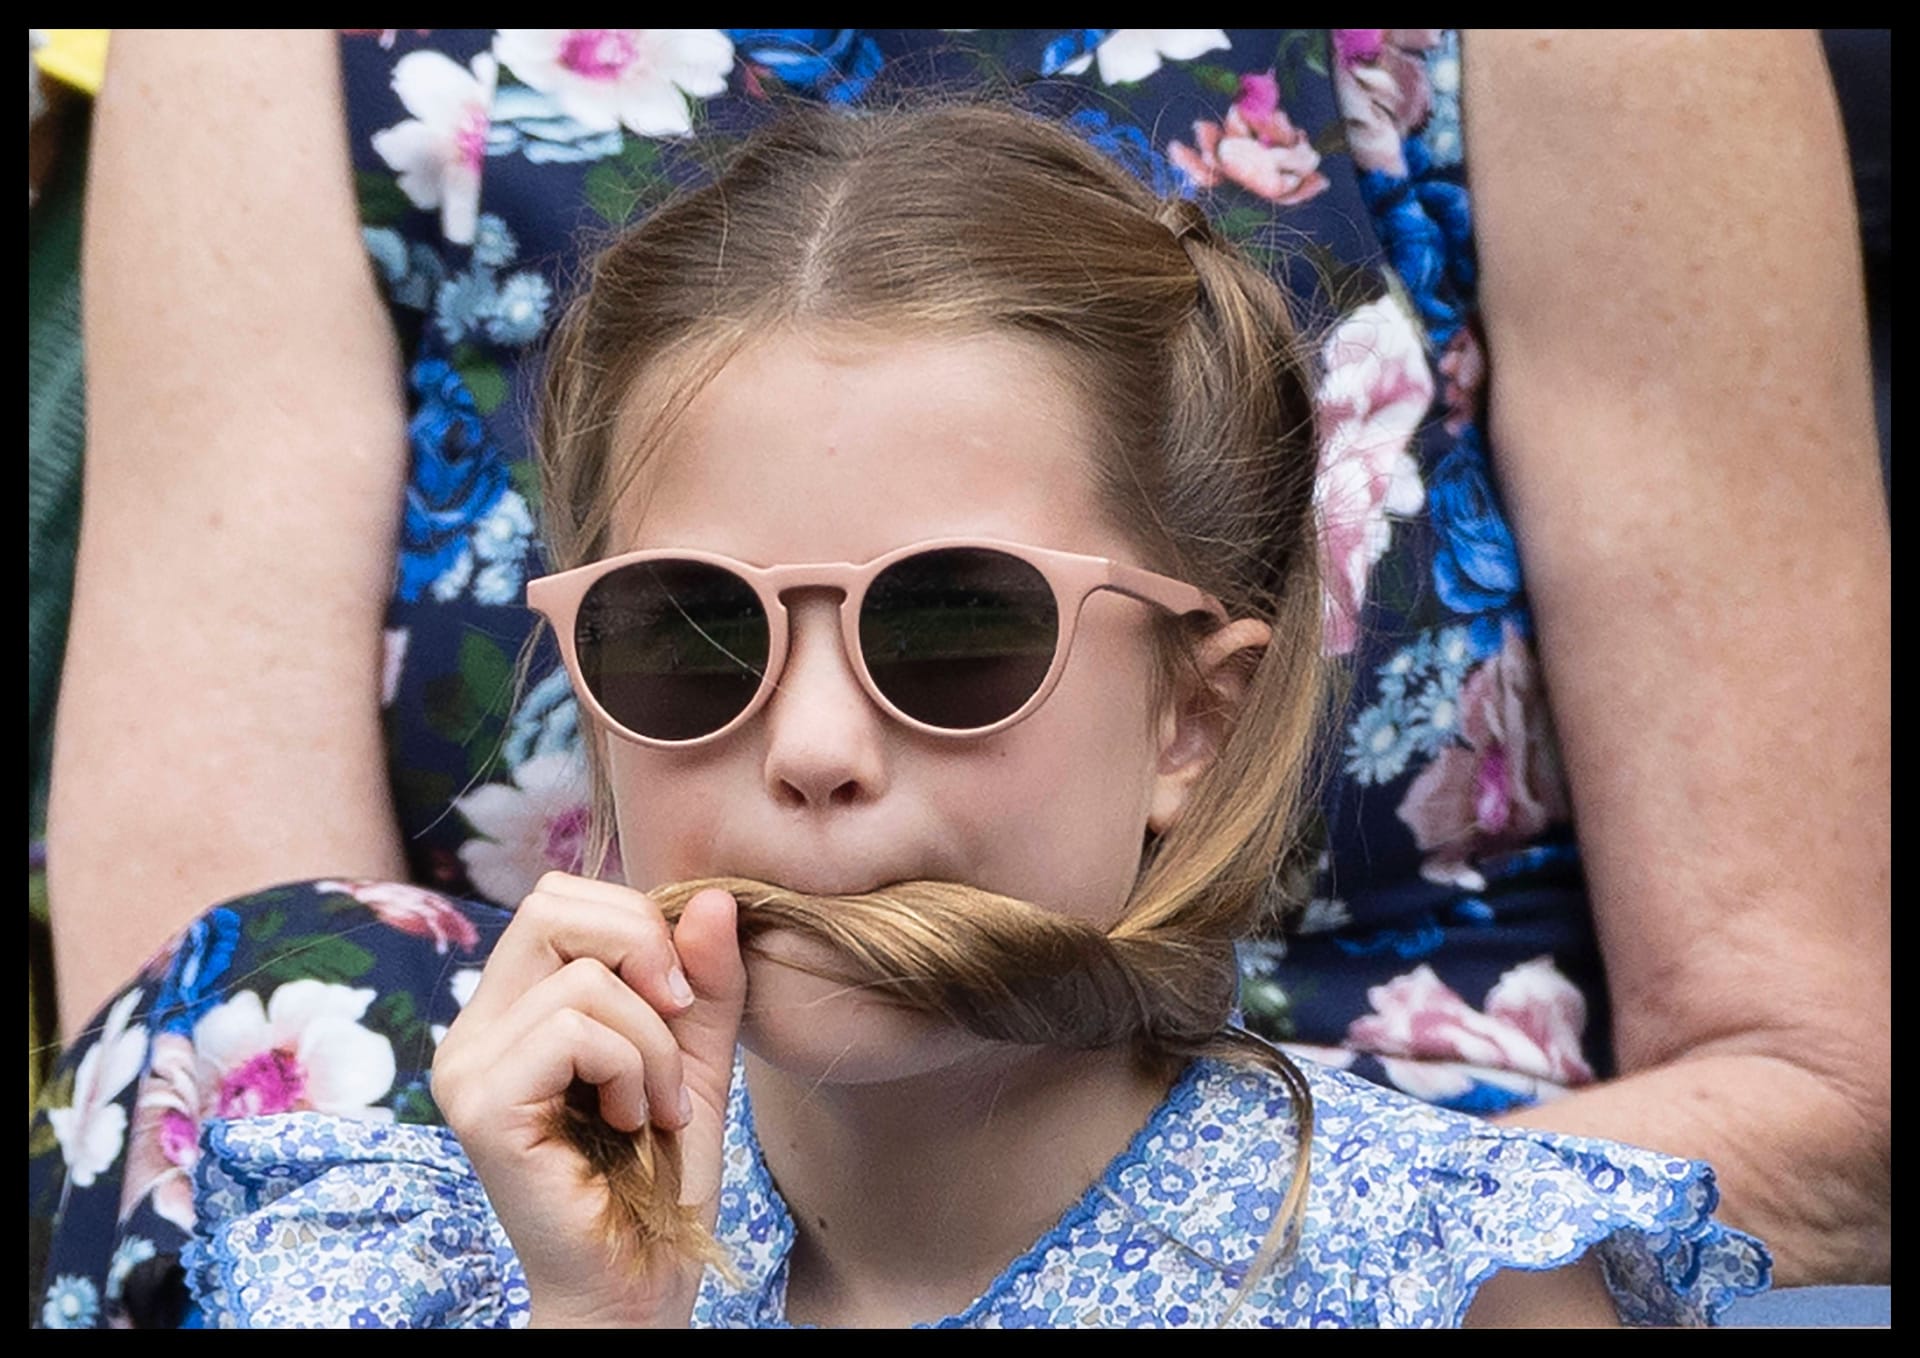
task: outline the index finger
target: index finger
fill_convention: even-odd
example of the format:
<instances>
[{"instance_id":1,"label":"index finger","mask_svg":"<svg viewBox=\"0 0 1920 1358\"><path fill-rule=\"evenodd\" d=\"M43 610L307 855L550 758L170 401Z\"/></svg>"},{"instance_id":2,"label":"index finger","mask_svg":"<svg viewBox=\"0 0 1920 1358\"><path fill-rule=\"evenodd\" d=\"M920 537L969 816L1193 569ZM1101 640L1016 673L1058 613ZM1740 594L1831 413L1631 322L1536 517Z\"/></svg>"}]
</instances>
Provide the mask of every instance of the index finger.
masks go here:
<instances>
[{"instance_id":1,"label":"index finger","mask_svg":"<svg viewBox=\"0 0 1920 1358\"><path fill-rule=\"evenodd\" d=\"M661 909L644 893L616 884L550 871L523 900L482 971L480 981L463 1012L483 1021L497 1017L530 989L578 958L598 960L663 1016L675 1016L688 1009L693 999Z\"/></svg>"}]
</instances>

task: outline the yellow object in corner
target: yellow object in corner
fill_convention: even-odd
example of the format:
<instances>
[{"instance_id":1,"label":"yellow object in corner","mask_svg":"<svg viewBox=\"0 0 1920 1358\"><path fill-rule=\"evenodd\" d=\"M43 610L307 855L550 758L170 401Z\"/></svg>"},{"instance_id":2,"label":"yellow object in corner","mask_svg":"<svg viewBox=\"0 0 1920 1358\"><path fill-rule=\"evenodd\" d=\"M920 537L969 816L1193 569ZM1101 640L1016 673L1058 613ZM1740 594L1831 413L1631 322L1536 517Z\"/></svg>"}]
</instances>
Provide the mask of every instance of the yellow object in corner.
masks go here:
<instances>
[{"instance_id":1,"label":"yellow object in corner","mask_svg":"<svg viewBox=\"0 0 1920 1358\"><path fill-rule=\"evenodd\" d=\"M49 76L90 95L98 95L103 77L110 30L63 30L49 29L44 31L48 42L34 53L38 66Z\"/></svg>"}]
</instances>

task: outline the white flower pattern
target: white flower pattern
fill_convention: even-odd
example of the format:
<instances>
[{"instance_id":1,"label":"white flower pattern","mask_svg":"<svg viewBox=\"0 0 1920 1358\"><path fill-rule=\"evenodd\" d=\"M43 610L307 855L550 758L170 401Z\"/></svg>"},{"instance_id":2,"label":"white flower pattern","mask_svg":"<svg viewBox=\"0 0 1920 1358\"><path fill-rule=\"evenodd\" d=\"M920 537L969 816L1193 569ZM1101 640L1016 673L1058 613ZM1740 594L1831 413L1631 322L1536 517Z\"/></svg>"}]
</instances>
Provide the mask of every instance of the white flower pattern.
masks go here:
<instances>
[{"instance_id":1,"label":"white flower pattern","mask_svg":"<svg viewBox=\"0 0 1920 1358\"><path fill-rule=\"evenodd\" d=\"M711 97L722 93L734 61L733 44L718 29L503 29L497 35L493 49L501 64L525 84L551 97L561 112L590 132L606 132L622 126L644 137L686 136L693 129L688 97Z\"/></svg>"},{"instance_id":2,"label":"white flower pattern","mask_svg":"<svg viewBox=\"0 0 1920 1358\"><path fill-rule=\"evenodd\" d=\"M114 1100L139 1074L147 1055L148 1035L144 1025L128 1026L128 1020L143 992L136 987L121 997L109 1010L98 1039L82 1059L75 1075L72 1103L68 1107L48 1110L48 1118L67 1163L69 1179L75 1187L85 1188L114 1164L124 1145L128 1113Z\"/></svg>"},{"instance_id":3,"label":"white flower pattern","mask_svg":"<svg viewBox=\"0 0 1920 1358\"><path fill-rule=\"evenodd\" d=\"M584 761L576 749L537 755L513 768L512 783L490 783L455 799L455 806L481 836L463 844L458 852L475 887L489 899L513 906L526 896L542 874L553 869L579 873L588 789Z\"/></svg>"},{"instance_id":4,"label":"white flower pattern","mask_svg":"<svg viewBox=\"0 0 1920 1358\"><path fill-rule=\"evenodd\" d=\"M1143 80L1158 71L1164 59L1191 60L1212 51L1230 48L1230 42L1224 30L1173 30L1115 29L1104 38L1093 52L1086 53L1062 66L1062 74L1079 75L1097 62L1100 79L1109 85Z\"/></svg>"},{"instance_id":5,"label":"white flower pattern","mask_svg":"<svg viewBox=\"0 0 1920 1358\"><path fill-rule=\"evenodd\" d=\"M418 208L441 208L443 234L450 243L469 244L474 239L491 101L498 75L496 59L482 52L465 69L438 52L414 52L403 57L394 67L393 87L412 118L372 135L372 147L399 175L398 184Z\"/></svg>"}]
</instances>

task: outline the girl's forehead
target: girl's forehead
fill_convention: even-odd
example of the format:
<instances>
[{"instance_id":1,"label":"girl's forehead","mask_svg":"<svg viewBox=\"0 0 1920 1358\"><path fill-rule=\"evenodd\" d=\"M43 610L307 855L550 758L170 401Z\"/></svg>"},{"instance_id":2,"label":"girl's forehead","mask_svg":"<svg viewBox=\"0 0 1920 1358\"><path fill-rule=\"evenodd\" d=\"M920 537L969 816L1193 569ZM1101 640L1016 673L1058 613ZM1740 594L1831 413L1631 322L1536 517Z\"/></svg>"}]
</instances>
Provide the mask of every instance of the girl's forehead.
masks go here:
<instances>
[{"instance_id":1,"label":"girl's forehead","mask_svg":"<svg viewBox=\"0 0 1920 1358\"><path fill-rule=\"evenodd\" d=\"M625 502L636 510L616 519L616 547L697 546L752 560L864 560L903 543L947 535L991 536L1113 555L1117 538L1099 504L1094 473L1096 418L1060 360L1038 340L1003 335L859 337L788 332L753 341L725 363L660 439ZM645 412L662 407L659 382L643 378L622 421L628 449L645 437Z\"/></svg>"}]
</instances>

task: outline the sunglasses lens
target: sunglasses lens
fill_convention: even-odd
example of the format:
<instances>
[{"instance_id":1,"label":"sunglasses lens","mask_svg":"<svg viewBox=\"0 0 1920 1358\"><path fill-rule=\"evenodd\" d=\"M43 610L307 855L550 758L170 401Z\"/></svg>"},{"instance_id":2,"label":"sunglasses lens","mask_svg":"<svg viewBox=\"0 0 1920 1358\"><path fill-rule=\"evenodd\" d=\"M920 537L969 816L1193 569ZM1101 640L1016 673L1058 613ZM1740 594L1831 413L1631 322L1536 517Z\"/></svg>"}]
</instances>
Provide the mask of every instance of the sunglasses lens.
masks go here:
<instances>
[{"instance_id":1,"label":"sunglasses lens","mask_svg":"<svg viewBox=\"0 0 1920 1358\"><path fill-rule=\"evenodd\" d=\"M958 731L987 727L1017 712L1039 689L1053 663L1059 629L1058 608L1048 580L1031 564L1001 552L977 548L952 548L921 553L890 566L868 587L860 617L860 640L865 663L878 689L905 714L931 726Z\"/></svg>"},{"instance_id":2,"label":"sunglasses lens","mask_svg":"<svg viewBox=\"0 0 1920 1358\"><path fill-rule=\"evenodd\" d=\"M720 567L693 561L659 560L627 566L598 579L581 602L576 627L576 650L585 684L612 719L639 735L662 740L690 740L718 731L745 710L759 689L769 654L769 625L758 596L747 582Z\"/></svg>"}]
</instances>

